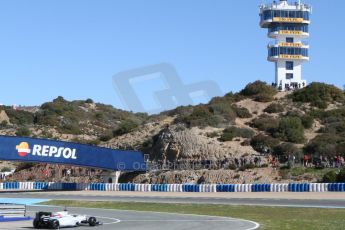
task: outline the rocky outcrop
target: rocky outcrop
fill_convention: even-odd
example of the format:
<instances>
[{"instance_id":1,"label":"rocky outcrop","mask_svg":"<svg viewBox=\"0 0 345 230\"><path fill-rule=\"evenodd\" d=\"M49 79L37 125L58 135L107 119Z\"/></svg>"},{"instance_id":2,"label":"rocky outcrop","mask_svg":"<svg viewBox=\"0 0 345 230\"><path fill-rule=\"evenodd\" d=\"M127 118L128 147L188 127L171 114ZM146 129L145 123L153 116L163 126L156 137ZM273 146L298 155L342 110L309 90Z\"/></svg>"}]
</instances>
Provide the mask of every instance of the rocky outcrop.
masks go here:
<instances>
[{"instance_id":1,"label":"rocky outcrop","mask_svg":"<svg viewBox=\"0 0 345 230\"><path fill-rule=\"evenodd\" d=\"M250 146L244 146L240 144L245 139L226 142L220 142L217 137L213 138L208 137L206 133L214 131L213 129L208 130L207 128L201 129L196 127L188 129L181 125L174 125L161 130L155 138L151 152L151 160L157 160L168 161L172 162L179 159L200 160L217 160L241 158L241 157L250 155L254 157L259 154Z\"/></svg>"},{"instance_id":2,"label":"rocky outcrop","mask_svg":"<svg viewBox=\"0 0 345 230\"><path fill-rule=\"evenodd\" d=\"M210 160L214 160L218 159L222 157L230 157L231 153L222 148L218 145L205 136L200 134L198 128L187 129L180 125L176 125L163 129L157 136L153 146L151 156L154 160L173 161L180 159L191 159Z\"/></svg>"}]
</instances>

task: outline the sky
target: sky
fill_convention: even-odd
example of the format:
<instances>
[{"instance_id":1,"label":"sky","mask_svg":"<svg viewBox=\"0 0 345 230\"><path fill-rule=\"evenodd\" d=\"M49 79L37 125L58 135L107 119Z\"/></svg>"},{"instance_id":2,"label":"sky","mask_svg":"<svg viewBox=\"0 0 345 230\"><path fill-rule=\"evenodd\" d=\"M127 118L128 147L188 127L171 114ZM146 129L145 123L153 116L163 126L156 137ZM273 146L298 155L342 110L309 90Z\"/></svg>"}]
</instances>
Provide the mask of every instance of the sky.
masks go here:
<instances>
[{"instance_id":1,"label":"sky","mask_svg":"<svg viewBox=\"0 0 345 230\"><path fill-rule=\"evenodd\" d=\"M130 83L145 111L158 111L162 109L155 99L154 92L170 89L164 78L164 67L161 73L144 73L150 66L165 63L176 70L174 76L181 80L183 85L191 85L201 82L218 87L214 93L221 95L231 91L236 92L250 82L261 80L271 83L274 79L274 64L266 61L267 53L266 45L271 41L267 36L267 30L259 28L258 4L270 1L256 0L239 1L227 0L173 0L169 1L155 0L29 0L0 0L0 104L13 105L39 105L60 96L70 100L77 100L91 98L95 101L112 105L118 108L129 110L137 110L129 105L131 96L121 84L114 88L113 77L139 68L142 79L131 79ZM345 83L344 69L345 39L344 20L345 0L308 0L304 2L313 5L312 23L310 27L310 62L303 64L303 77L309 82L316 81L330 83L342 88ZM207 102L208 96L196 94L193 103ZM181 104L180 100L174 103Z\"/></svg>"}]
</instances>

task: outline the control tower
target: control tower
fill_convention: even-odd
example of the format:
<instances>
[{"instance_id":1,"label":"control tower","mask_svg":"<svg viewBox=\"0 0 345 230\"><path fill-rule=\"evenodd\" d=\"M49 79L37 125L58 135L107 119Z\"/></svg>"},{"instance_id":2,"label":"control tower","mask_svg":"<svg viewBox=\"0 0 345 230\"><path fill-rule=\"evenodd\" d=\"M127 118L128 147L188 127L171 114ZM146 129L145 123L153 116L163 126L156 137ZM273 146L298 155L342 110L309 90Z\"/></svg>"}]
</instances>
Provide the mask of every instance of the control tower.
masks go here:
<instances>
[{"instance_id":1,"label":"control tower","mask_svg":"<svg viewBox=\"0 0 345 230\"><path fill-rule=\"evenodd\" d=\"M279 2L275 1L269 5L260 5L260 27L268 29L268 37L276 40L268 45L268 61L275 62L275 81L274 86L281 91L291 90L305 87L307 84L306 80L302 80L302 63L305 61L309 61L309 46L305 41L309 36L310 15L312 10L311 6L304 4L298 1L290 5L287 0L280 0Z\"/></svg>"}]
</instances>

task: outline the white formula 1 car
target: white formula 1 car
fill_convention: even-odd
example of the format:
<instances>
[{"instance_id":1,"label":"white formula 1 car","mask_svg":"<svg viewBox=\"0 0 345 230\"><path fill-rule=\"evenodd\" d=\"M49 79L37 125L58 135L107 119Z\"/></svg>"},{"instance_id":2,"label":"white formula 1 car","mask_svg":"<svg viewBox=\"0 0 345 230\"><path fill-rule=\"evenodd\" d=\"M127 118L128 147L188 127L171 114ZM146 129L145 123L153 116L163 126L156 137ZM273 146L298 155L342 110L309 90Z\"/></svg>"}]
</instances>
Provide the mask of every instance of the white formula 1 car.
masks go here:
<instances>
[{"instance_id":1,"label":"white formula 1 car","mask_svg":"<svg viewBox=\"0 0 345 230\"><path fill-rule=\"evenodd\" d=\"M33 221L33 225L35 229L56 229L68 227L75 227L83 225L88 225L94 227L92 226L103 225L94 217L88 217L84 215L73 215L68 213L68 211L64 211L60 212L54 212L56 213L48 212L37 212L36 215L35 219Z\"/></svg>"}]
</instances>

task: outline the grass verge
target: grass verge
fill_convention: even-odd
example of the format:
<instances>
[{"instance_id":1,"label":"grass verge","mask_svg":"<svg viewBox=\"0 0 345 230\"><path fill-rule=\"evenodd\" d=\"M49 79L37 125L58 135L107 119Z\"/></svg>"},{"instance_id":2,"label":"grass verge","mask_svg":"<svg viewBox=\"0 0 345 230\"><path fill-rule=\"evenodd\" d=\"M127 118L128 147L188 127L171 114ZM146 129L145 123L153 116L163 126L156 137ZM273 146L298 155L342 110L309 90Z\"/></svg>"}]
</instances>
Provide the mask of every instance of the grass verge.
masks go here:
<instances>
[{"instance_id":1,"label":"grass verge","mask_svg":"<svg viewBox=\"0 0 345 230\"><path fill-rule=\"evenodd\" d=\"M149 211L188 214L194 214L239 218L250 220L260 223L261 229L268 230L284 229L295 230L307 229L318 230L324 229L339 230L343 230L345 227L345 209L331 209L309 208L268 207L248 206L217 205L201 204L170 204L148 203L107 202L89 201L52 201L41 203L47 205L52 205L72 207L98 208L124 210Z\"/></svg>"}]
</instances>

